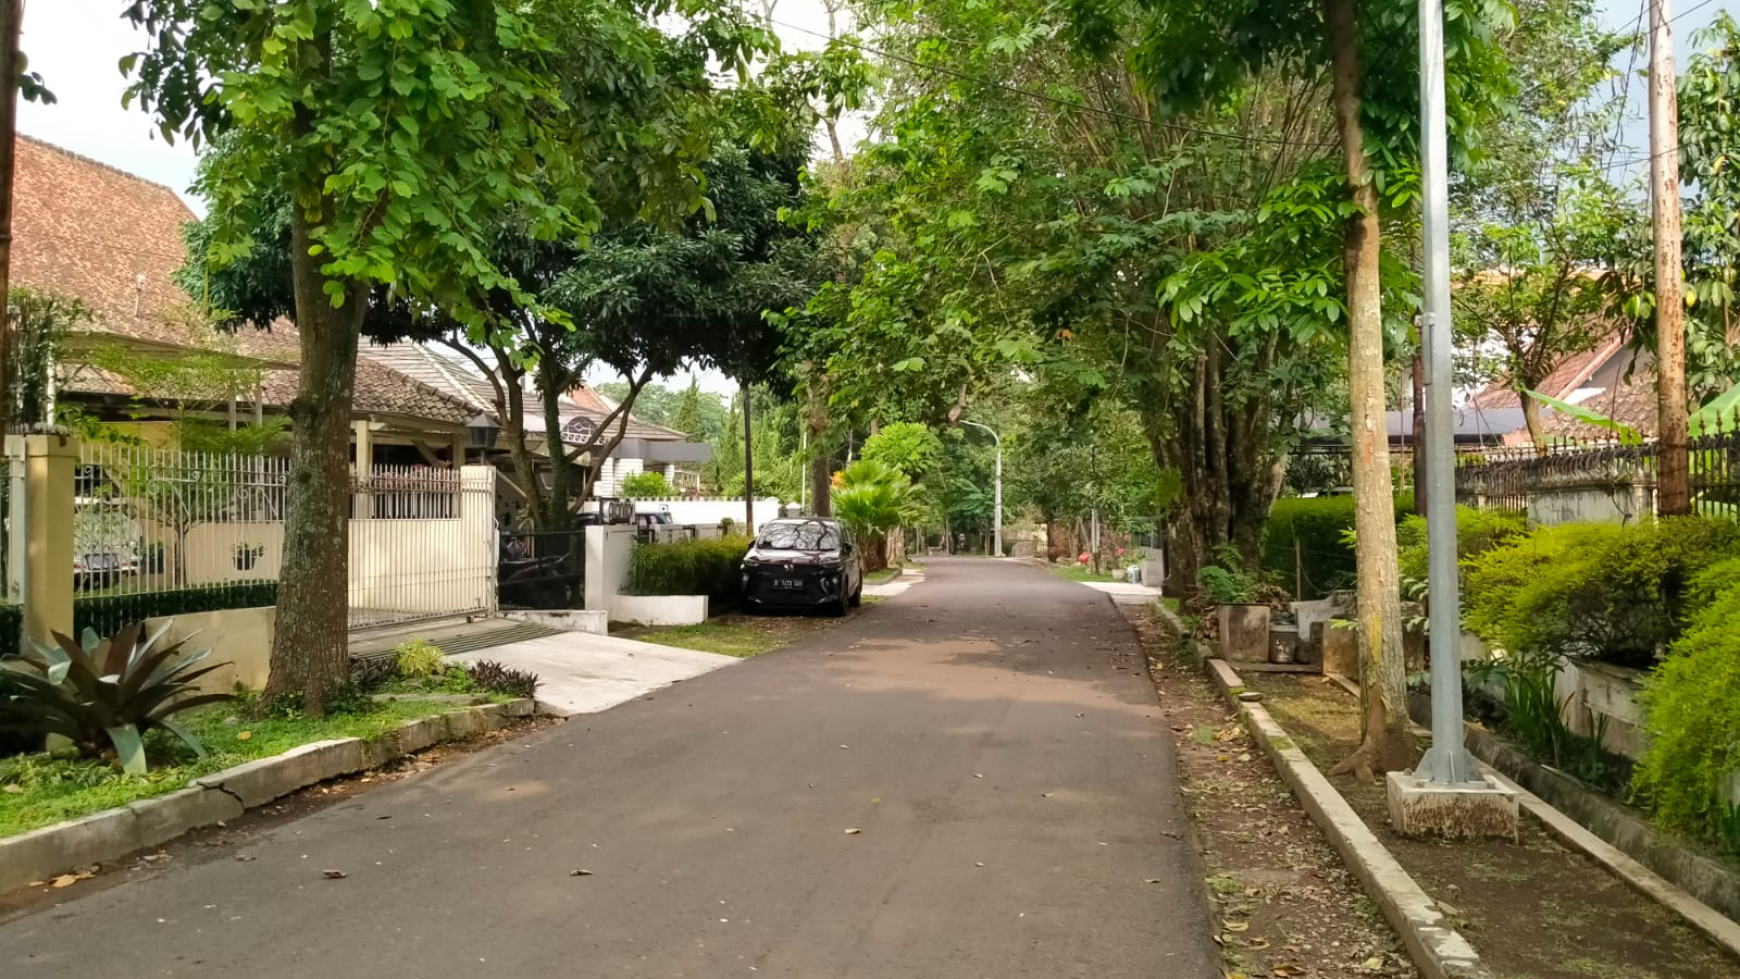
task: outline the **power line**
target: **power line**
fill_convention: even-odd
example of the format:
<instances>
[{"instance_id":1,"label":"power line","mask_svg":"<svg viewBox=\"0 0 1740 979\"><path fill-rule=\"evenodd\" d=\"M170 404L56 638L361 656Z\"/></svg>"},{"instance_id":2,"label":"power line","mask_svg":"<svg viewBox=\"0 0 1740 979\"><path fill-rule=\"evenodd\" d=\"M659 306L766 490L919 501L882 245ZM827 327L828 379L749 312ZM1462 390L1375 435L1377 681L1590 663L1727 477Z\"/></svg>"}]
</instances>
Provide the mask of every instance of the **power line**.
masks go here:
<instances>
[{"instance_id":1,"label":"power line","mask_svg":"<svg viewBox=\"0 0 1740 979\"><path fill-rule=\"evenodd\" d=\"M926 63L868 45L854 38L842 36L837 37L770 18L768 23L826 40L847 44L863 52L902 63L919 69L949 76L1062 107L1084 111L1182 133L1249 143L1256 143L1289 147L1332 149L1340 144L1319 142L1299 142L1277 137L1252 136L1200 128L1181 124L1161 122L1145 117L1062 98L943 66Z\"/></svg>"}]
</instances>

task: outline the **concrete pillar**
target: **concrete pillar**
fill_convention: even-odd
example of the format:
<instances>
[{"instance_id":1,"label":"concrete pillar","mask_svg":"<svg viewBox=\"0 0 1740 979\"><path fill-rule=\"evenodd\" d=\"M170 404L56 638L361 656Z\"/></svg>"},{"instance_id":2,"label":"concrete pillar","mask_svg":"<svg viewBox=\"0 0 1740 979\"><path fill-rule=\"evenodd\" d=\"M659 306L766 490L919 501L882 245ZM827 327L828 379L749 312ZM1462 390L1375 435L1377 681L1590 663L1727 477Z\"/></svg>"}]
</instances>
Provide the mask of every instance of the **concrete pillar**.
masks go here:
<instances>
[{"instance_id":1,"label":"concrete pillar","mask_svg":"<svg viewBox=\"0 0 1740 979\"><path fill-rule=\"evenodd\" d=\"M353 462L356 475L366 487L372 470L372 432L368 420L358 420L353 422ZM356 493L353 509L353 519L366 519L373 516L372 505L372 496L368 491Z\"/></svg>"},{"instance_id":2,"label":"concrete pillar","mask_svg":"<svg viewBox=\"0 0 1740 979\"><path fill-rule=\"evenodd\" d=\"M450 462L455 468L464 467L467 463L467 450L469 446L469 433L462 430L452 434L450 449Z\"/></svg>"},{"instance_id":3,"label":"concrete pillar","mask_svg":"<svg viewBox=\"0 0 1740 979\"><path fill-rule=\"evenodd\" d=\"M73 635L73 576L75 471L78 460L77 446L65 436L25 436L25 492L27 500L24 627L26 638L45 643L51 642L51 632Z\"/></svg>"}]
</instances>

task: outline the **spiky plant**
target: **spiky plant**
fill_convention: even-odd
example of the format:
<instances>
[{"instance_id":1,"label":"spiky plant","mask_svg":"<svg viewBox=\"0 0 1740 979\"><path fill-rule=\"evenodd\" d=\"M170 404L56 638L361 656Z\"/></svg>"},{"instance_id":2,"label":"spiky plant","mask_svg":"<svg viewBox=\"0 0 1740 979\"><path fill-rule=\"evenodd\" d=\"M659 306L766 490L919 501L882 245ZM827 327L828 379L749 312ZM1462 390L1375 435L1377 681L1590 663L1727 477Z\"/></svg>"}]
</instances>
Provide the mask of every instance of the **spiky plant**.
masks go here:
<instances>
[{"instance_id":1,"label":"spiky plant","mask_svg":"<svg viewBox=\"0 0 1740 979\"><path fill-rule=\"evenodd\" d=\"M493 692L520 698L533 698L540 680L537 674L508 667L498 662L489 660L479 660L468 665L467 670L478 687Z\"/></svg>"},{"instance_id":2,"label":"spiky plant","mask_svg":"<svg viewBox=\"0 0 1740 979\"><path fill-rule=\"evenodd\" d=\"M0 661L12 685L0 698L0 731L11 731L42 739L55 734L65 738L87 757L113 757L127 773L142 774L147 770L142 736L156 726L172 732L203 758L205 750L196 737L169 718L193 708L234 699L230 693L197 693L196 680L228 663L196 668L210 652L183 653L184 640L159 647L158 643L171 627L167 622L153 634L145 636L143 623L125 626L106 640L87 627L82 643L54 632L55 646L34 645L32 652Z\"/></svg>"}]
</instances>

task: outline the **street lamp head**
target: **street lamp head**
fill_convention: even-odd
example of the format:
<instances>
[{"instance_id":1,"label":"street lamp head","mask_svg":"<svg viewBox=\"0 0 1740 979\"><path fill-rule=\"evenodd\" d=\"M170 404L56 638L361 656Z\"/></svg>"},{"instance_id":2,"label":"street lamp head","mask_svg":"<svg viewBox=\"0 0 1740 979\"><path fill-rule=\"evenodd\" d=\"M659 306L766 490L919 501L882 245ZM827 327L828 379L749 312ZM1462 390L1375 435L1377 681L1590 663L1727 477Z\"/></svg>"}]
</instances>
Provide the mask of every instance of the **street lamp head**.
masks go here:
<instances>
[{"instance_id":1,"label":"street lamp head","mask_svg":"<svg viewBox=\"0 0 1740 979\"><path fill-rule=\"evenodd\" d=\"M492 418L487 415L480 414L467 423L468 444L472 447L483 449L493 448L496 443L499 429Z\"/></svg>"}]
</instances>

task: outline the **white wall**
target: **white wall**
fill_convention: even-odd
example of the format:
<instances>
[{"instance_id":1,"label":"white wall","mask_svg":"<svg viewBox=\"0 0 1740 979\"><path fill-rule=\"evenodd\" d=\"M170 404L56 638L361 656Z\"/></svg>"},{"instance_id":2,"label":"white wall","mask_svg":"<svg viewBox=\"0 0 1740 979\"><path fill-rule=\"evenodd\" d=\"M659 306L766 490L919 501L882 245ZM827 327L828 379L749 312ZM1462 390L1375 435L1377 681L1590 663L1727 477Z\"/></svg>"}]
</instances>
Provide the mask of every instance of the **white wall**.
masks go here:
<instances>
[{"instance_id":1,"label":"white wall","mask_svg":"<svg viewBox=\"0 0 1740 979\"><path fill-rule=\"evenodd\" d=\"M740 498L705 498L699 499L674 498L635 500L636 513L668 513L673 524L717 525L724 519L729 518L740 532L744 518L744 501ZM754 500L754 529L758 530L763 523L780 515L781 502L778 497L770 497Z\"/></svg>"}]
</instances>

